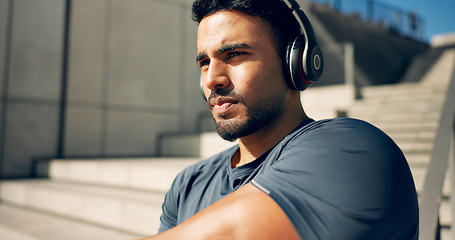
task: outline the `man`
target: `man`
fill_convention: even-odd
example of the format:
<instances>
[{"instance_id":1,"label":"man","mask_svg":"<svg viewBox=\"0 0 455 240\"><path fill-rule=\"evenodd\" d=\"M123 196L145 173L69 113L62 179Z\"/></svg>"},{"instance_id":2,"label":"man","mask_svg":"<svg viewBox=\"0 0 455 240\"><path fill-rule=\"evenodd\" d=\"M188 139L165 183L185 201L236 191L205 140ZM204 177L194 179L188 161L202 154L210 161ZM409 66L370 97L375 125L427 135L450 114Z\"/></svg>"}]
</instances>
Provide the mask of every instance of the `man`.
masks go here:
<instances>
[{"instance_id":1,"label":"man","mask_svg":"<svg viewBox=\"0 0 455 240\"><path fill-rule=\"evenodd\" d=\"M288 64L288 42L300 34L299 26L288 5L296 4L290 1L270 0L196 0L193 6L193 18L199 22L197 44L197 62L201 70L203 91L216 124L218 134L226 140L238 140L238 145L186 169L177 176L164 202L159 234L148 239L375 239L418 239L418 208L415 187L406 161L400 149L382 132L364 121L349 119L336 119L315 121L307 117L300 102L300 92L290 87ZM312 63L317 71L320 66L317 61Z\"/></svg>"}]
</instances>

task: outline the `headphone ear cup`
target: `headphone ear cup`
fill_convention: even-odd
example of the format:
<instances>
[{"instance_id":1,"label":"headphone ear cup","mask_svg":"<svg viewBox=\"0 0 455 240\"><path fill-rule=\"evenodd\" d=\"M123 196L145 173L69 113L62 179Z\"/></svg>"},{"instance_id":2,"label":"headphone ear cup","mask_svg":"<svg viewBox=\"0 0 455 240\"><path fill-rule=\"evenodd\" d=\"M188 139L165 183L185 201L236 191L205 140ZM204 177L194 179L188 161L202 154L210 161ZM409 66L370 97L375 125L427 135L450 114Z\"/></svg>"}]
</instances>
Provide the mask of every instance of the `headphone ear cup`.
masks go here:
<instances>
[{"instance_id":1,"label":"headphone ear cup","mask_svg":"<svg viewBox=\"0 0 455 240\"><path fill-rule=\"evenodd\" d=\"M297 37L292 41L288 44L287 51L287 65L290 77L288 81L288 84L290 88L295 90L302 91L306 89L312 82L308 78L304 68L306 60L304 59L305 49L305 38L301 35Z\"/></svg>"},{"instance_id":2,"label":"headphone ear cup","mask_svg":"<svg viewBox=\"0 0 455 240\"><path fill-rule=\"evenodd\" d=\"M323 70L323 57L322 52L318 46L312 46L310 41L307 45L304 35L299 35L287 46L286 57L287 66L290 77L288 80L288 84L290 88L295 90L302 91L309 87L314 81L317 81L322 74ZM311 51L307 50L311 48Z\"/></svg>"},{"instance_id":3,"label":"headphone ear cup","mask_svg":"<svg viewBox=\"0 0 455 240\"><path fill-rule=\"evenodd\" d=\"M308 69L312 69L308 73L309 77L313 82L319 80L322 74L324 66L324 61L322 52L319 46L314 46L312 49L311 54L306 58L308 58L307 63L309 64Z\"/></svg>"}]
</instances>

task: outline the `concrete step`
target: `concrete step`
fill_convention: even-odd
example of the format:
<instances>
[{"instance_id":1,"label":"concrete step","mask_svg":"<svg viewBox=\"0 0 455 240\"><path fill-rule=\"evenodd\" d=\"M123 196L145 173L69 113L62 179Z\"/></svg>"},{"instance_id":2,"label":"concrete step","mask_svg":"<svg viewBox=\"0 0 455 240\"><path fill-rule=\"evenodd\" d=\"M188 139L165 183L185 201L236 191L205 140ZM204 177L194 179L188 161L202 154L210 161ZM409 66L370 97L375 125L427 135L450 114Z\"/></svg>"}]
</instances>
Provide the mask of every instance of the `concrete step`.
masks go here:
<instances>
[{"instance_id":1,"label":"concrete step","mask_svg":"<svg viewBox=\"0 0 455 240\"><path fill-rule=\"evenodd\" d=\"M398 108L392 109L393 107L389 108L379 109L349 110L347 112L347 116L352 118L356 118L364 120L376 125L377 124L386 123L384 124L403 123L419 123L438 122L440 118L441 111L420 109L420 110L409 108ZM442 107L438 106L437 108L439 109Z\"/></svg>"},{"instance_id":2,"label":"concrete step","mask_svg":"<svg viewBox=\"0 0 455 240\"><path fill-rule=\"evenodd\" d=\"M419 153L421 154L416 154L408 153L410 154L405 154L407 160L410 165L418 166L427 168L429 161L430 163L430 154L425 154Z\"/></svg>"},{"instance_id":3,"label":"concrete step","mask_svg":"<svg viewBox=\"0 0 455 240\"><path fill-rule=\"evenodd\" d=\"M134 239L139 237L143 237L142 235L132 234L121 232L111 229L61 217L54 215L45 214L41 212L20 208L6 204L0 204L0 239L7 240L59 240L63 239L67 240L96 239Z\"/></svg>"},{"instance_id":4,"label":"concrete step","mask_svg":"<svg viewBox=\"0 0 455 240\"><path fill-rule=\"evenodd\" d=\"M59 181L89 184L126 188L159 192L167 192L173 181L176 175L186 167L199 161L201 158L144 158L124 159L65 159L63 160L55 159L48 162L44 161L37 164L37 172L40 177L47 177Z\"/></svg>"},{"instance_id":5,"label":"concrete step","mask_svg":"<svg viewBox=\"0 0 455 240\"><path fill-rule=\"evenodd\" d=\"M404 109L397 111L392 114L385 114L379 113L371 109L372 110L364 110L360 111L348 110L348 116L350 117L363 119L371 122L375 124L378 123L386 123L407 122L411 123L416 122L420 122L439 121L441 113L439 112L410 111L408 109Z\"/></svg>"},{"instance_id":6,"label":"concrete step","mask_svg":"<svg viewBox=\"0 0 455 240\"><path fill-rule=\"evenodd\" d=\"M358 102L351 106L349 110L352 114L358 112L360 113L365 112L367 113L374 110L376 111L379 110L385 113L398 113L402 111L407 114L420 113L423 111L427 113L429 112L433 113L434 112L438 112L442 109L443 101L428 100L419 102L418 101L402 102L395 101L382 103L378 102L373 103L365 102Z\"/></svg>"},{"instance_id":7,"label":"concrete step","mask_svg":"<svg viewBox=\"0 0 455 240\"><path fill-rule=\"evenodd\" d=\"M206 158L218 153L237 144L237 142L229 142L224 140L215 132L204 132L206 133L188 134L172 134L164 135L161 140L161 155L169 157L177 157L181 156L198 157Z\"/></svg>"},{"instance_id":8,"label":"concrete step","mask_svg":"<svg viewBox=\"0 0 455 240\"><path fill-rule=\"evenodd\" d=\"M48 180L16 180L12 181L3 181L1 189L2 202L20 207L34 209L67 218L107 227L121 231L133 233L144 236L156 233L159 227L159 218L161 214L161 206L164 200L164 193L158 193L117 188L113 188L60 182Z\"/></svg>"},{"instance_id":9,"label":"concrete step","mask_svg":"<svg viewBox=\"0 0 455 240\"><path fill-rule=\"evenodd\" d=\"M422 191L424 184L426 173L426 168L417 166L412 166L414 165L410 164L410 168L413 176L416 189L419 194Z\"/></svg>"},{"instance_id":10,"label":"concrete step","mask_svg":"<svg viewBox=\"0 0 455 240\"><path fill-rule=\"evenodd\" d=\"M388 135L397 143L401 143L403 144L416 142L414 143L429 143L433 144L434 143L434 139L436 134L431 132L421 133L416 134L415 132L403 132L399 133L396 133Z\"/></svg>"},{"instance_id":11,"label":"concrete step","mask_svg":"<svg viewBox=\"0 0 455 240\"><path fill-rule=\"evenodd\" d=\"M408 129L382 129L385 133L389 135L395 142L405 144L410 142L414 142L418 144L424 143L427 144L433 144L434 138L435 140L436 133L435 131L431 131L431 129L423 129L419 132L418 130Z\"/></svg>"},{"instance_id":12,"label":"concrete step","mask_svg":"<svg viewBox=\"0 0 455 240\"><path fill-rule=\"evenodd\" d=\"M426 167L416 166L415 166L411 164L410 167L414 180L416 189L419 194L421 193L423 189L427 171ZM451 189L450 182L447 178L444 182L442 193L447 199L450 195Z\"/></svg>"},{"instance_id":13,"label":"concrete step","mask_svg":"<svg viewBox=\"0 0 455 240\"><path fill-rule=\"evenodd\" d=\"M409 142L405 143L401 142L397 142L397 144L401 149L405 155L416 154L431 154L431 153L433 149L433 144L431 143L423 143Z\"/></svg>"},{"instance_id":14,"label":"concrete step","mask_svg":"<svg viewBox=\"0 0 455 240\"><path fill-rule=\"evenodd\" d=\"M434 141L434 140L436 136L436 132L427 131L425 132L412 131L404 132L400 132L397 131L393 132L388 132L389 136L397 142L404 141L413 141L430 142Z\"/></svg>"},{"instance_id":15,"label":"concrete step","mask_svg":"<svg viewBox=\"0 0 455 240\"><path fill-rule=\"evenodd\" d=\"M418 131L423 130L434 131L436 130L438 126L438 122L436 121L426 121L416 122L418 121L410 122L402 122L404 121L396 122L382 122L378 121L373 123L371 123L382 129L391 129L389 130L400 129L402 133L403 132L410 131Z\"/></svg>"},{"instance_id":16,"label":"concrete step","mask_svg":"<svg viewBox=\"0 0 455 240\"><path fill-rule=\"evenodd\" d=\"M443 201L442 201L439 209L440 221L441 226L446 227L450 227L452 220L453 220L451 203L450 203L449 199L443 199Z\"/></svg>"},{"instance_id":17,"label":"concrete step","mask_svg":"<svg viewBox=\"0 0 455 240\"><path fill-rule=\"evenodd\" d=\"M394 84L375 86L367 86L362 88L361 91L362 97L365 99L370 99L388 97L397 97L398 100L401 96L405 98L411 97L410 98L421 95L437 95L441 94L445 95L447 84L446 82L435 83L431 85L425 84L421 82L415 82L411 83L406 83Z\"/></svg>"},{"instance_id":18,"label":"concrete step","mask_svg":"<svg viewBox=\"0 0 455 240\"><path fill-rule=\"evenodd\" d=\"M453 238L452 234L452 230L448 227L442 226L440 235L441 233L441 238L439 239L444 240L452 240Z\"/></svg>"},{"instance_id":19,"label":"concrete step","mask_svg":"<svg viewBox=\"0 0 455 240\"><path fill-rule=\"evenodd\" d=\"M429 101L427 102L418 103L406 102L392 102L385 104L379 104L381 103L373 104L355 104L349 108L348 112L350 115L354 115L358 113L366 113L387 114L404 113L408 114L428 112L440 112L442 108L442 102L435 102Z\"/></svg>"},{"instance_id":20,"label":"concrete step","mask_svg":"<svg viewBox=\"0 0 455 240\"><path fill-rule=\"evenodd\" d=\"M364 105L373 104L385 104L393 102L400 103L420 103L428 101L435 102L440 102L444 100L446 93L446 89L441 88L436 90L436 89L425 92L418 91L416 92L411 89L408 89L407 92L396 92L391 90L390 92L379 95L365 97L361 100L355 103L358 104L366 104Z\"/></svg>"},{"instance_id":21,"label":"concrete step","mask_svg":"<svg viewBox=\"0 0 455 240\"><path fill-rule=\"evenodd\" d=\"M426 145L424 146L432 148L436 134L435 132L436 128L433 129L429 128L422 128L422 131L420 132L416 129L408 129L404 128L402 129L396 128L398 129L392 129L382 128L384 132L385 132L397 143L401 146L420 145Z\"/></svg>"}]
</instances>

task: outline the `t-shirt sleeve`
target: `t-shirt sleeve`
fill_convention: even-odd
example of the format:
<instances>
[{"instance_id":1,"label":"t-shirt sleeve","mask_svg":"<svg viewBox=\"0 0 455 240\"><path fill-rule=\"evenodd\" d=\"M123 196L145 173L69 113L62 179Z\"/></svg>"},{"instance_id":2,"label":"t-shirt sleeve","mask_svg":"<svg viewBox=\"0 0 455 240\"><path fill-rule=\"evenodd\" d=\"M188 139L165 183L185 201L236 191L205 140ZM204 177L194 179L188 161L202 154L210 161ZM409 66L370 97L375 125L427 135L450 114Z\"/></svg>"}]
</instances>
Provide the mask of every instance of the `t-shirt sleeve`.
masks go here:
<instances>
[{"instance_id":1,"label":"t-shirt sleeve","mask_svg":"<svg viewBox=\"0 0 455 240\"><path fill-rule=\"evenodd\" d=\"M340 121L327 124L315 123L311 128L297 133L277 152L273 152L268 156L276 159L252 180L252 184L271 196L288 216L302 239L417 239L418 229L418 217L417 196L409 167L401 151L390 138L381 131L371 125L361 121Z\"/></svg>"},{"instance_id":2,"label":"t-shirt sleeve","mask_svg":"<svg viewBox=\"0 0 455 240\"><path fill-rule=\"evenodd\" d=\"M174 227L178 224L178 200L180 184L181 184L183 176L182 172L176 176L170 189L165 195L165 199L162 205L162 213L160 217L160 226L158 232L160 233L170 229Z\"/></svg>"}]
</instances>

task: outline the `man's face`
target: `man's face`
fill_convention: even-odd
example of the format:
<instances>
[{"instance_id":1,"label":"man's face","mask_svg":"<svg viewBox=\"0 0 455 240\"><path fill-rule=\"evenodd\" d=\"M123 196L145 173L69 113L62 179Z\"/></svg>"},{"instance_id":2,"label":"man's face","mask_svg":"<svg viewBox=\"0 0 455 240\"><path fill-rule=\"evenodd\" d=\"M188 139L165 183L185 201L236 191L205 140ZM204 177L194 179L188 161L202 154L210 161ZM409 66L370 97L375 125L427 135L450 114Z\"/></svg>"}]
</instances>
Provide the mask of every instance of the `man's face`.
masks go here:
<instances>
[{"instance_id":1,"label":"man's face","mask_svg":"<svg viewBox=\"0 0 455 240\"><path fill-rule=\"evenodd\" d=\"M283 78L281 61L277 52L276 41L270 26L259 17L252 16L234 11L221 11L206 17L199 23L197 43L198 53L197 61L201 70L204 93L208 100L209 107L215 120L219 135L225 139L231 141L254 133L265 126L273 124L285 107L289 91Z\"/></svg>"}]
</instances>

